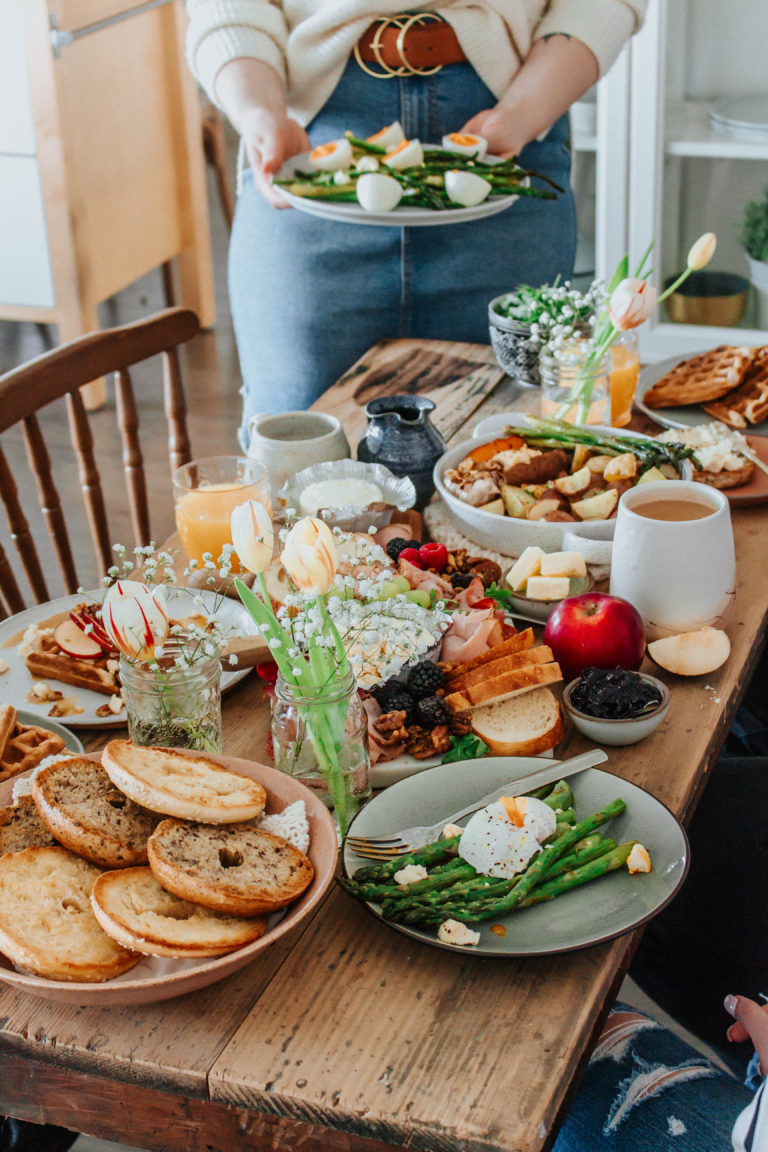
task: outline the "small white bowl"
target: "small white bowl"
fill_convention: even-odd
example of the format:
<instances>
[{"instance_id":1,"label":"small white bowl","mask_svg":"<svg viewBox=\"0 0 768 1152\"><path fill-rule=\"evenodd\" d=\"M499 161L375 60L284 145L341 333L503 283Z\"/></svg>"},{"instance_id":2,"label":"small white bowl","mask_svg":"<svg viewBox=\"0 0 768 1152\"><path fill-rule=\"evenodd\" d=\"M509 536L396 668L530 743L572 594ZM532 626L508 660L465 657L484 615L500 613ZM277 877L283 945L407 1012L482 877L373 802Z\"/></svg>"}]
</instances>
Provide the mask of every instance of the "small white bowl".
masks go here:
<instances>
[{"instance_id":1,"label":"small white bowl","mask_svg":"<svg viewBox=\"0 0 768 1152\"><path fill-rule=\"evenodd\" d=\"M645 672L636 674L655 687L662 693L662 699L654 711L641 717L618 719L604 718L587 715L574 707L570 699L572 691L580 681L579 677L570 682L563 691L562 701L564 709L574 725L581 733L597 743L615 746L622 746L636 743L642 740L658 728L668 711L670 700L669 688L661 681Z\"/></svg>"},{"instance_id":2,"label":"small white bowl","mask_svg":"<svg viewBox=\"0 0 768 1152\"><path fill-rule=\"evenodd\" d=\"M569 581L569 590L566 597L559 599L536 599L529 597L522 592L514 592L507 590L509 594L509 606L508 611L513 615L517 614L545 622L557 606L566 598L583 595L592 590L594 582L588 574L586 577L571 577Z\"/></svg>"}]
</instances>

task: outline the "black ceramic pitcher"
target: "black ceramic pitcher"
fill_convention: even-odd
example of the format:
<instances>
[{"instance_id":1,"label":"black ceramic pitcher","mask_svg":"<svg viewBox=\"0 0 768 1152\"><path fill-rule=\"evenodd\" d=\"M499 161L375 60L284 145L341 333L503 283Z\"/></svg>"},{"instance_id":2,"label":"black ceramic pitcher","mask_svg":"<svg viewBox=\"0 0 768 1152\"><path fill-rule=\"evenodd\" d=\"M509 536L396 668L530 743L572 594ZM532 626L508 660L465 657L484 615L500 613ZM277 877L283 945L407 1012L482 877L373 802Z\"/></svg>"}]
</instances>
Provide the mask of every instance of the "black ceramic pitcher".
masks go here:
<instances>
[{"instance_id":1,"label":"black ceramic pitcher","mask_svg":"<svg viewBox=\"0 0 768 1152\"><path fill-rule=\"evenodd\" d=\"M416 489L416 507L422 510L435 490L432 475L435 462L446 450L445 442L428 418L435 407L434 402L424 397L408 395L395 395L373 399L365 407L368 424L366 431L358 446L357 455L359 460L385 465L394 475L410 477Z\"/></svg>"}]
</instances>

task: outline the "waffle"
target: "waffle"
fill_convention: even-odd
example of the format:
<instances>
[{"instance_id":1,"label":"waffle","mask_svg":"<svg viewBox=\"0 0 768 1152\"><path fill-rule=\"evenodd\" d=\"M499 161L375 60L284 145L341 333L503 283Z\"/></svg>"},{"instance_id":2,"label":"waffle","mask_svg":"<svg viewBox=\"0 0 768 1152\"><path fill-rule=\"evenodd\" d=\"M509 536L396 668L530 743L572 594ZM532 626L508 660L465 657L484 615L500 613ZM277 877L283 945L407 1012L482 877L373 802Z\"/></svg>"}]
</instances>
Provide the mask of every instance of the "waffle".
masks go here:
<instances>
[{"instance_id":1,"label":"waffle","mask_svg":"<svg viewBox=\"0 0 768 1152\"><path fill-rule=\"evenodd\" d=\"M64 740L58 735L46 729L24 724L18 721L16 710L10 706L0 706L0 781L6 780L38 765L46 756L59 754L65 747Z\"/></svg>"},{"instance_id":2,"label":"waffle","mask_svg":"<svg viewBox=\"0 0 768 1152\"><path fill-rule=\"evenodd\" d=\"M737 388L742 382L752 362L756 349L744 346L721 345L710 351L681 362L657 381L644 395L643 403L653 409L716 401Z\"/></svg>"},{"instance_id":3,"label":"waffle","mask_svg":"<svg viewBox=\"0 0 768 1152\"><path fill-rule=\"evenodd\" d=\"M53 638L53 632L44 631L35 638L25 657L25 663L28 670L35 677L54 680L107 695L115 694L120 690L116 675L108 669L106 656L91 660L81 660L62 653Z\"/></svg>"},{"instance_id":4,"label":"waffle","mask_svg":"<svg viewBox=\"0 0 768 1152\"><path fill-rule=\"evenodd\" d=\"M735 428L744 429L750 424L758 424L768 416L768 345L757 349L741 384L720 400L704 406L704 410L717 419Z\"/></svg>"}]
</instances>

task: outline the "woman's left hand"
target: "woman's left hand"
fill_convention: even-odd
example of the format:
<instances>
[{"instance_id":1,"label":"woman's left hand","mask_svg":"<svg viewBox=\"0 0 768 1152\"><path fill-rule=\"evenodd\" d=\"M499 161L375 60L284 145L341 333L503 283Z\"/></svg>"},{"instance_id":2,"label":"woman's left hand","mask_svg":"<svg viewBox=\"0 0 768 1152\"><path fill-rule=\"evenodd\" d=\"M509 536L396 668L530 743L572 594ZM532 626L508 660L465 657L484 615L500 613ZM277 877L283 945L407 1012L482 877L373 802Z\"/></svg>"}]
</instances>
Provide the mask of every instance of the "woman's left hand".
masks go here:
<instances>
[{"instance_id":1,"label":"woman's left hand","mask_svg":"<svg viewBox=\"0 0 768 1152\"><path fill-rule=\"evenodd\" d=\"M751 1039L756 1049L763 1073L768 1069L768 1005L760 1005L748 998L739 996L728 996L725 1000L726 1011L737 1020L727 1031L728 1040L739 1042Z\"/></svg>"}]
</instances>

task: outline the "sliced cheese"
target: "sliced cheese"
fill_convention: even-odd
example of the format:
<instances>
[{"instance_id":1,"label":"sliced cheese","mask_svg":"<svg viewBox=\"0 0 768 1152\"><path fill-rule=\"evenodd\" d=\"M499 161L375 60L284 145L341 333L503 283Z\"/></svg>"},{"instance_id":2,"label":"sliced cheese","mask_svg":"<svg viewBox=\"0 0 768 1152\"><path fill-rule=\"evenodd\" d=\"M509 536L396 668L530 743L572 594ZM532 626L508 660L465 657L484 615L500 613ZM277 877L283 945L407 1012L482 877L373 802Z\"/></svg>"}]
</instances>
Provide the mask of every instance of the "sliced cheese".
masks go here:
<instances>
[{"instance_id":1,"label":"sliced cheese","mask_svg":"<svg viewBox=\"0 0 768 1152\"><path fill-rule=\"evenodd\" d=\"M540 575L554 577L585 577L587 573L586 561L580 553L573 551L565 551L547 554L542 558L540 566Z\"/></svg>"},{"instance_id":2,"label":"sliced cheese","mask_svg":"<svg viewBox=\"0 0 768 1152\"><path fill-rule=\"evenodd\" d=\"M512 591L521 591L530 577L537 575L540 571L541 562L545 554L539 546L528 546L523 552L507 574L506 580Z\"/></svg>"},{"instance_id":3,"label":"sliced cheese","mask_svg":"<svg viewBox=\"0 0 768 1152\"><path fill-rule=\"evenodd\" d=\"M526 586L526 594L529 599L542 600L559 600L567 597L570 590L570 582L568 577L555 577L533 576L528 579Z\"/></svg>"}]
</instances>

